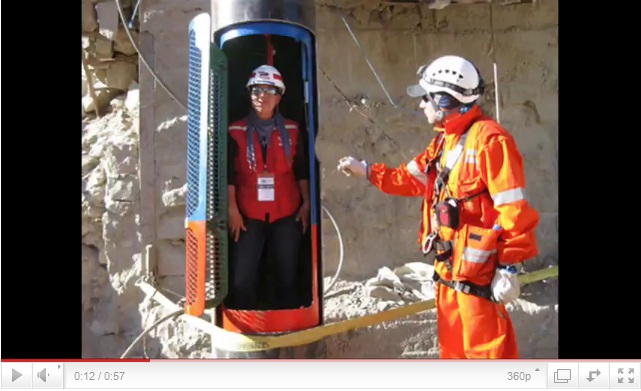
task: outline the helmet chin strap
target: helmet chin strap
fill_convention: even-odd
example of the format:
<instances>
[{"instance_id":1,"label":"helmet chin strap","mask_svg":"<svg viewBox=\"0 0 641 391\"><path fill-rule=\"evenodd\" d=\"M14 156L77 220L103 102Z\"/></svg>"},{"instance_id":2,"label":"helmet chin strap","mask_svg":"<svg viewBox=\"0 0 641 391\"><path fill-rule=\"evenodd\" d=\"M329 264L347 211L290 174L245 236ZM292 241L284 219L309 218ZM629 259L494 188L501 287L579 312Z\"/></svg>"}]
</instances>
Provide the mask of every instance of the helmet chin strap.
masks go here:
<instances>
[{"instance_id":1,"label":"helmet chin strap","mask_svg":"<svg viewBox=\"0 0 641 391\"><path fill-rule=\"evenodd\" d=\"M459 108L457 108L449 110L444 110L439 108L436 112L435 117L436 122L441 122L448 116L456 112L460 112Z\"/></svg>"},{"instance_id":2,"label":"helmet chin strap","mask_svg":"<svg viewBox=\"0 0 641 391\"><path fill-rule=\"evenodd\" d=\"M447 116L456 112L461 112L461 109L466 106L461 106L448 110L439 107L430 94L428 92L427 96L428 100L432 107L435 113L435 122L439 123L443 121Z\"/></svg>"},{"instance_id":3,"label":"helmet chin strap","mask_svg":"<svg viewBox=\"0 0 641 391\"><path fill-rule=\"evenodd\" d=\"M441 107L434 100L430 94L427 94L427 98L434 111L434 122L439 123L437 122L442 122L445 118L451 114L460 113L458 114L463 114L467 113L471 106L471 104L460 104L460 105L448 110Z\"/></svg>"}]
</instances>

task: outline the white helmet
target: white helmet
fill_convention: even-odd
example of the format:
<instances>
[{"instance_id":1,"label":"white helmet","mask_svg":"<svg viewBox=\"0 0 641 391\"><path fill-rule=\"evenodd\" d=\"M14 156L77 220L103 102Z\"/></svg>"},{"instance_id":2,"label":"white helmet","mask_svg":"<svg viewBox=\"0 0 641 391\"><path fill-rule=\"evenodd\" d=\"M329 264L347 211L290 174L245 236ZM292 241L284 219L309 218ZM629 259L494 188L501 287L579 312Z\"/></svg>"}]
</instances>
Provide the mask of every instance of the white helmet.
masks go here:
<instances>
[{"instance_id":1,"label":"white helmet","mask_svg":"<svg viewBox=\"0 0 641 391\"><path fill-rule=\"evenodd\" d=\"M441 92L448 93L462 103L467 104L473 102L478 99L483 92L485 86L478 70L471 62L461 57L449 55L441 57L432 62L429 66L424 65L420 67L417 73L420 77L419 84L407 87L407 94L413 97L420 97L430 93L437 93Z\"/></svg>"},{"instance_id":2,"label":"white helmet","mask_svg":"<svg viewBox=\"0 0 641 391\"><path fill-rule=\"evenodd\" d=\"M255 69L252 73L246 85L247 88L249 88L253 85L263 84L267 85L271 85L276 87L280 89L280 93L284 94L285 90L285 86L282 75L275 67L268 65L262 65Z\"/></svg>"}]
</instances>

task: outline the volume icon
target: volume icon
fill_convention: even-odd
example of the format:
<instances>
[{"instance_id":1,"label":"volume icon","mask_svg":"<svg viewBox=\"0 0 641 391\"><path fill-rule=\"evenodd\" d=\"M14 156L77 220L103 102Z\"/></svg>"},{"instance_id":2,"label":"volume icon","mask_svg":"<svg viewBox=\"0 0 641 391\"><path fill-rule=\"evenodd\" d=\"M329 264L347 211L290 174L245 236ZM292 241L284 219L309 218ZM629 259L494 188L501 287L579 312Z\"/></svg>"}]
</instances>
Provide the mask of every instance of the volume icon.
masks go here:
<instances>
[{"instance_id":1,"label":"volume icon","mask_svg":"<svg viewBox=\"0 0 641 391\"><path fill-rule=\"evenodd\" d=\"M37 373L37 377L44 382L48 381L46 379L48 375L47 374L46 368L43 369L43 370Z\"/></svg>"}]
</instances>

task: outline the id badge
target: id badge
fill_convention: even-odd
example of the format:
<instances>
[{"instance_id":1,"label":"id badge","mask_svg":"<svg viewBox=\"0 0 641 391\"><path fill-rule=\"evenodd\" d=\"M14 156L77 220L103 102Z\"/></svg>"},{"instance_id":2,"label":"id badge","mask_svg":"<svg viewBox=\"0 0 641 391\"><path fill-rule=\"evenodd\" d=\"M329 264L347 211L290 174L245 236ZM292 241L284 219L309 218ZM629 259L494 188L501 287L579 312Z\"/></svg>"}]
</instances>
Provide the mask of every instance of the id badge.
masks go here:
<instances>
[{"instance_id":1,"label":"id badge","mask_svg":"<svg viewBox=\"0 0 641 391\"><path fill-rule=\"evenodd\" d=\"M263 202L275 201L275 184L274 175L269 173L262 173L258 175L258 201Z\"/></svg>"}]
</instances>

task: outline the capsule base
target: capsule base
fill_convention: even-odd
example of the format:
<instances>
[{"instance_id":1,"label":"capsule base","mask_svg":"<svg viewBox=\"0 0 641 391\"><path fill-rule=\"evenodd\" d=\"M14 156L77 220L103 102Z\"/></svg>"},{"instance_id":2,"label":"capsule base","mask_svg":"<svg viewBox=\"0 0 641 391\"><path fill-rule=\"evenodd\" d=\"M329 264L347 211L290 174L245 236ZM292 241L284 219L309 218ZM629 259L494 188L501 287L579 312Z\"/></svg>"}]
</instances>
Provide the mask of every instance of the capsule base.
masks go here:
<instances>
[{"instance_id":1,"label":"capsule base","mask_svg":"<svg viewBox=\"0 0 641 391\"><path fill-rule=\"evenodd\" d=\"M242 352L228 351L220 348L212 347L212 358L217 359L311 359L318 358L318 354L319 342L314 342L308 345L271 349L263 351L251 352Z\"/></svg>"}]
</instances>

